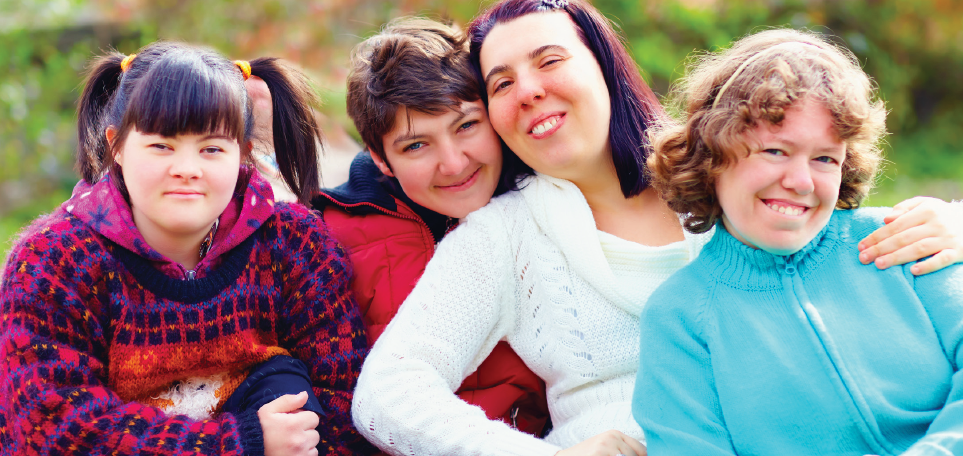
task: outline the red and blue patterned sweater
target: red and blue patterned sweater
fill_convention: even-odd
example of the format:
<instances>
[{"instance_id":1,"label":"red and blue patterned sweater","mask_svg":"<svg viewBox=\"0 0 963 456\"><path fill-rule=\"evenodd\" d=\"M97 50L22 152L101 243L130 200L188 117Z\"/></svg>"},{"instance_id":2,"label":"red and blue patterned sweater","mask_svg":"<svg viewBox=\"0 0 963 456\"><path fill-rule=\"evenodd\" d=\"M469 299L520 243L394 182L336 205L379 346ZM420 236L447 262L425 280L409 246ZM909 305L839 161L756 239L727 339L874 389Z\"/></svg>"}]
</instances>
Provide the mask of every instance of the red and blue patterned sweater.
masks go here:
<instances>
[{"instance_id":1,"label":"red and blue patterned sweater","mask_svg":"<svg viewBox=\"0 0 963 456\"><path fill-rule=\"evenodd\" d=\"M196 278L188 279L188 271L149 247L134 225L128 204L107 177L94 185L78 184L73 197L52 214L39 219L20 236L7 259L0 285L0 358L5 373L0 377L0 455L67 454L175 454L234 455L263 453L262 433L256 412L222 413L216 407L208 418L197 420L163 411L170 401L159 398L188 378L215 376L225 385L217 391L218 408L254 366L277 354L290 354L308 365L315 393L327 413L321 417L321 454L356 454L370 449L352 426L350 416L351 394L368 348L363 323L349 289L350 272L345 251L330 237L320 217L302 206L274 202L269 183L245 169L242 178L250 182L222 214L211 251L195 269Z\"/></svg>"}]
</instances>

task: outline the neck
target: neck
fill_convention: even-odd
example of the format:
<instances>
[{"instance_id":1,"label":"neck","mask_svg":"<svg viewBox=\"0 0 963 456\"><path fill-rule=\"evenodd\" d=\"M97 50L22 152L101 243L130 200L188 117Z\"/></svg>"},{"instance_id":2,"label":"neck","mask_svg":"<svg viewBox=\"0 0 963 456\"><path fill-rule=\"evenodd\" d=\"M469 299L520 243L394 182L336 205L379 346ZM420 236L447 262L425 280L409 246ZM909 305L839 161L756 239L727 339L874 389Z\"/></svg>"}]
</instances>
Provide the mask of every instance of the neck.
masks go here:
<instances>
[{"instance_id":1,"label":"neck","mask_svg":"<svg viewBox=\"0 0 963 456\"><path fill-rule=\"evenodd\" d=\"M185 269L193 270L200 261L199 249L202 242L210 230L210 226L200 232L180 235L167 232L148 223L141 223L135 213L134 220L135 224L149 246L173 261L182 265Z\"/></svg>"},{"instance_id":2,"label":"neck","mask_svg":"<svg viewBox=\"0 0 963 456\"><path fill-rule=\"evenodd\" d=\"M610 159L602 172L588 173L585 179L573 182L582 193L591 209L598 229L630 241L649 246L661 246L684 240L681 224L676 213L670 210L654 189L648 188L638 195L626 198L622 192L620 182L613 163Z\"/></svg>"}]
</instances>

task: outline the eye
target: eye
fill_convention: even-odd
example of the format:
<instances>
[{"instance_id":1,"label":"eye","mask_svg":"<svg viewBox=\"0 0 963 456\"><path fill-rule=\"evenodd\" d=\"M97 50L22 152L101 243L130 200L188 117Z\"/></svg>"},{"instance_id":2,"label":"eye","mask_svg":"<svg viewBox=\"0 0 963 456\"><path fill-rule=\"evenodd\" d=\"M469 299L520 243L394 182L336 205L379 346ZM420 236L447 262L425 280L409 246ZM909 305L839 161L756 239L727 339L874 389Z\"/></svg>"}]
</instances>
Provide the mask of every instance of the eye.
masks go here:
<instances>
[{"instance_id":1,"label":"eye","mask_svg":"<svg viewBox=\"0 0 963 456\"><path fill-rule=\"evenodd\" d=\"M471 129L472 128L476 125L480 123L478 120L472 120L464 123L459 126L458 129L460 131L466 131Z\"/></svg>"},{"instance_id":2,"label":"eye","mask_svg":"<svg viewBox=\"0 0 963 456\"><path fill-rule=\"evenodd\" d=\"M838 164L838 162L835 158L828 156L821 156L816 158L815 157L815 161L823 163L832 164Z\"/></svg>"},{"instance_id":3,"label":"eye","mask_svg":"<svg viewBox=\"0 0 963 456\"><path fill-rule=\"evenodd\" d=\"M214 146L207 146L202 149L201 152L207 154L214 154L225 151L222 148Z\"/></svg>"},{"instance_id":4,"label":"eye","mask_svg":"<svg viewBox=\"0 0 963 456\"><path fill-rule=\"evenodd\" d=\"M497 93L503 89L506 88L512 84L512 82L507 80L505 81L499 82L499 83L495 85L493 89L493 93Z\"/></svg>"},{"instance_id":5,"label":"eye","mask_svg":"<svg viewBox=\"0 0 963 456\"><path fill-rule=\"evenodd\" d=\"M153 143L155 144L151 144L147 147L154 149L163 150L172 150L172 147L167 144L161 143Z\"/></svg>"},{"instance_id":6,"label":"eye","mask_svg":"<svg viewBox=\"0 0 963 456\"><path fill-rule=\"evenodd\" d=\"M408 145L403 148L403 152L416 151L426 146L427 145L423 142L419 141Z\"/></svg>"},{"instance_id":7,"label":"eye","mask_svg":"<svg viewBox=\"0 0 963 456\"><path fill-rule=\"evenodd\" d=\"M556 64L561 62L565 60L564 58L556 56L552 56L544 60L540 66L540 68L545 68Z\"/></svg>"},{"instance_id":8,"label":"eye","mask_svg":"<svg viewBox=\"0 0 963 456\"><path fill-rule=\"evenodd\" d=\"M761 152L768 154L779 156L785 156L786 152L782 150L778 149L766 149Z\"/></svg>"}]
</instances>

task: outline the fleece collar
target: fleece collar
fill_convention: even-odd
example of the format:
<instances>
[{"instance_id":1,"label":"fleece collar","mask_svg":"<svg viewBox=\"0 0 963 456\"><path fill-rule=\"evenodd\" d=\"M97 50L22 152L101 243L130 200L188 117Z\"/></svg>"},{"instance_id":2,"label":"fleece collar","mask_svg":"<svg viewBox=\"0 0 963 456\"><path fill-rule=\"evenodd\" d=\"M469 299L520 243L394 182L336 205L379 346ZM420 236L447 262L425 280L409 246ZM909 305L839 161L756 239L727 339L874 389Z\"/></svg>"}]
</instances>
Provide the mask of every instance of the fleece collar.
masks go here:
<instances>
[{"instance_id":1,"label":"fleece collar","mask_svg":"<svg viewBox=\"0 0 963 456\"><path fill-rule=\"evenodd\" d=\"M68 212L90 227L94 231L130 251L150 261L165 274L176 277L183 275L184 268L158 252L148 245L134 223L130 206L108 174L92 185L82 180L75 186L72 196L61 206ZM219 226L211 249L195 269L199 273L207 270L222 256L251 236L274 212L274 195L269 183L249 167L245 166L240 169L240 182L247 181L247 185L236 190L233 198L219 218Z\"/></svg>"}]
</instances>

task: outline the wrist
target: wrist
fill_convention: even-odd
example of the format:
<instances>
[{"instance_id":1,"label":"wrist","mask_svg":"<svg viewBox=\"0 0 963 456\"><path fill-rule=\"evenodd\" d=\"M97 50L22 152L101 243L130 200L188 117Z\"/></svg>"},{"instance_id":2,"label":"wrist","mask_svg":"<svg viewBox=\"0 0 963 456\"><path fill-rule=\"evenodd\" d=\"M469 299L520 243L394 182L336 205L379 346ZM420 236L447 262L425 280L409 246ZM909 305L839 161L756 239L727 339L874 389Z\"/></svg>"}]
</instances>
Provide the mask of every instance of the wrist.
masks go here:
<instances>
[{"instance_id":1,"label":"wrist","mask_svg":"<svg viewBox=\"0 0 963 456\"><path fill-rule=\"evenodd\" d=\"M238 427L238 432L240 436L243 454L254 456L264 456L264 447L263 432L257 410L245 410L245 411L234 414Z\"/></svg>"}]
</instances>

